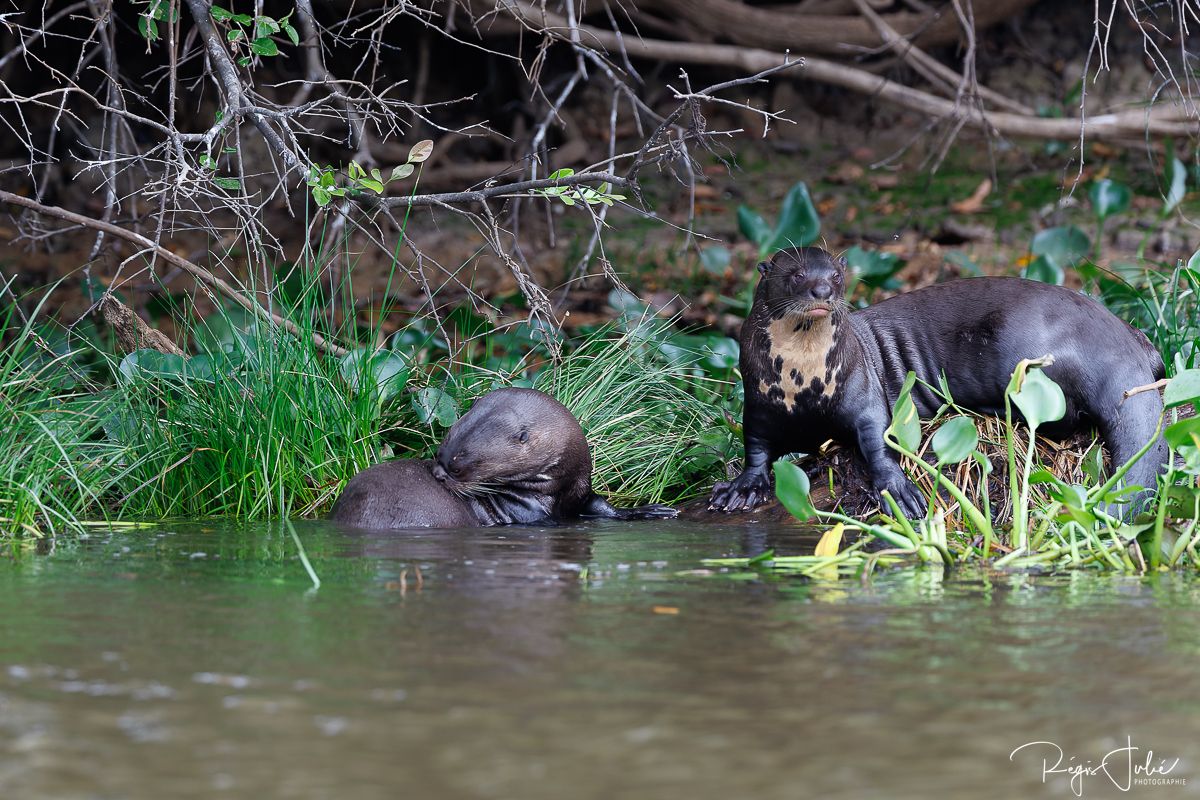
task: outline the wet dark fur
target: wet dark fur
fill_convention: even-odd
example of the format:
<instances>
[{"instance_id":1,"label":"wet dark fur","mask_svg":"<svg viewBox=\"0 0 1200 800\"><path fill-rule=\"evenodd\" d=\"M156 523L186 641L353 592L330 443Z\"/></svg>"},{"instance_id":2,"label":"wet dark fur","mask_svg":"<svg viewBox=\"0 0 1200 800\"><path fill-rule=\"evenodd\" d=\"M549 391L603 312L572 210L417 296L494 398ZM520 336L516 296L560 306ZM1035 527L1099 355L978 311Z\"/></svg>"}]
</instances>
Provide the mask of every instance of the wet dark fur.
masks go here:
<instances>
[{"instance_id":1,"label":"wet dark fur","mask_svg":"<svg viewBox=\"0 0 1200 800\"><path fill-rule=\"evenodd\" d=\"M1015 278L974 278L936 285L904 294L851 314L842 299L845 264L817 247L784 250L759 267L763 274L741 336L741 368L745 387L744 432L747 468L735 481L714 486L710 507L730 511L752 508L771 496L770 463L788 452L813 452L828 438L857 445L867 464L875 491L889 490L908 516L922 515L926 504L882 439L891 408L909 370L936 387L943 373L956 404L984 413L1003 414L1005 389L1018 360L1052 354L1056 360L1045 372L1063 388L1068 410L1062 421L1040 428L1046 435L1061 437L1085 427L1097 427L1116 464L1127 462L1154 434L1163 405L1157 393L1145 392L1123 401L1123 391L1163 377L1163 361L1145 336L1090 299L1064 288ZM1128 472L1127 483L1152 488L1167 453L1161 440ZM942 401L919 384L912 395L921 416L932 416ZM824 320L806 316L814 306L830 309ZM789 330L787 356L781 358L779 338Z\"/></svg>"},{"instance_id":2,"label":"wet dark fur","mask_svg":"<svg viewBox=\"0 0 1200 800\"><path fill-rule=\"evenodd\" d=\"M396 461L376 465L354 475L335 504L330 519L341 523L366 528L494 526L514 523L553 524L563 519L585 516L624 519L665 518L675 516L674 510L660 504L618 510L591 489L592 462L586 438L577 420L562 404L540 391L506 387L486 395L448 431L434 461Z\"/></svg>"}]
</instances>

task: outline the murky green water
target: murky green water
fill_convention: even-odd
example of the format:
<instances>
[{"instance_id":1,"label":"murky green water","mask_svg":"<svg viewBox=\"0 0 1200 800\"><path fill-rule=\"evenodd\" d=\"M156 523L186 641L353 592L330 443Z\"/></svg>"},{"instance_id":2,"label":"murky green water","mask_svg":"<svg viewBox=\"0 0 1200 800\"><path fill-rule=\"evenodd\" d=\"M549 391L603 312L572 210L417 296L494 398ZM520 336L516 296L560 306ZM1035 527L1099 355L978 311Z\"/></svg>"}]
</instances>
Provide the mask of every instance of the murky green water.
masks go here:
<instances>
[{"instance_id":1,"label":"murky green water","mask_svg":"<svg viewBox=\"0 0 1200 800\"><path fill-rule=\"evenodd\" d=\"M1008 758L1013 748L1036 739L1054 742L1081 764L1132 741L1140 765L1151 748L1184 786L1136 785L1120 794L1105 775L1083 778L1083 796L1176 797L1200 791L1200 583L1176 575L1147 579L1013 576L953 580L931 571L879 574L869 583L736 580L678 575L706 556L811 547L794 531L672 523L355 536L315 522L299 527L324 586L312 592L289 538L274 527L209 529L187 524L150 532L105 533L46 555L0 560L0 798L554 798L1071 797L1066 776L1041 777L1045 744ZM1124 783L1128 763L1117 755L1111 773Z\"/></svg>"}]
</instances>

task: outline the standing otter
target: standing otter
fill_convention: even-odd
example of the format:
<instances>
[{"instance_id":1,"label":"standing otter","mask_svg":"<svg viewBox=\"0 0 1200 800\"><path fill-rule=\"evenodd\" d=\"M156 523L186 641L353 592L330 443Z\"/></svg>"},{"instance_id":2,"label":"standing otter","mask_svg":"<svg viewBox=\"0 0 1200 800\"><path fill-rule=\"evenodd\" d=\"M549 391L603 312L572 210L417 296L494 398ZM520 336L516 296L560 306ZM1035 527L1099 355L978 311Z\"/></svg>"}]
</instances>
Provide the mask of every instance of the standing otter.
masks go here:
<instances>
[{"instance_id":1,"label":"standing otter","mask_svg":"<svg viewBox=\"0 0 1200 800\"><path fill-rule=\"evenodd\" d=\"M745 469L736 480L716 484L709 501L712 510L737 511L753 508L771 497L770 462L790 452L813 452L829 438L854 443L864 457L875 491L888 490L906 516L923 516L927 504L884 441L892 407L910 369L919 379L911 395L921 417L933 415L943 402L919 381L937 386L944 375L955 404L983 413L1003 416L1005 391L1019 360L1052 354L1055 360L1045 371L1064 391L1068 410L1063 419L1038 430L1058 438L1088 425L1097 426L1115 465L1126 463L1154 436L1163 407L1159 394L1147 391L1124 400L1124 391L1164 377L1163 360L1145 336L1089 298L1065 288L1017 278L975 278L934 285L849 313L843 298L846 262L818 248L791 248L758 265L762 276L741 335L741 367L745 392L744 417ZM1162 439L1127 474L1126 483L1150 488L1166 458Z\"/></svg>"},{"instance_id":2,"label":"standing otter","mask_svg":"<svg viewBox=\"0 0 1200 800\"><path fill-rule=\"evenodd\" d=\"M676 517L677 512L668 506L656 504L618 510L591 489L592 460L582 427L566 407L541 391L519 388L502 388L487 395L452 426L433 461L403 460L377 464L352 477L333 507L330 520L363 528L495 526L515 523L552 524L571 517L594 517L626 520Z\"/></svg>"}]
</instances>

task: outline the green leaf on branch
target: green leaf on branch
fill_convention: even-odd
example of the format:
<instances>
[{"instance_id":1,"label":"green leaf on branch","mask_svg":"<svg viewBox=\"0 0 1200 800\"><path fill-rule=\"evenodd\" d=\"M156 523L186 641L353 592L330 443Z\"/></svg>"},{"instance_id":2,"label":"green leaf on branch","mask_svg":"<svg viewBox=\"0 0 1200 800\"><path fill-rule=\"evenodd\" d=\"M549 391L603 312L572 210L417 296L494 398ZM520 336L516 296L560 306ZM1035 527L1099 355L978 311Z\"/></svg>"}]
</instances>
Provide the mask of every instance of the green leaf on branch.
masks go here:
<instances>
[{"instance_id":1,"label":"green leaf on branch","mask_svg":"<svg viewBox=\"0 0 1200 800\"><path fill-rule=\"evenodd\" d=\"M138 21L138 30L142 37L148 41L156 41L160 38L158 31L157 22L152 18L145 16L139 16Z\"/></svg>"},{"instance_id":2,"label":"green leaf on branch","mask_svg":"<svg viewBox=\"0 0 1200 800\"><path fill-rule=\"evenodd\" d=\"M233 28L228 31L226 35L227 41L232 43L238 41L242 37L243 31L239 28Z\"/></svg>"},{"instance_id":3,"label":"green leaf on branch","mask_svg":"<svg viewBox=\"0 0 1200 800\"><path fill-rule=\"evenodd\" d=\"M276 43L270 38L263 37L255 39L251 44L251 50L256 54L262 56L276 56L279 52Z\"/></svg>"},{"instance_id":4,"label":"green leaf on branch","mask_svg":"<svg viewBox=\"0 0 1200 800\"><path fill-rule=\"evenodd\" d=\"M294 45L299 45L299 35L296 29L292 25L285 23L281 26L283 31L292 43Z\"/></svg>"},{"instance_id":5,"label":"green leaf on branch","mask_svg":"<svg viewBox=\"0 0 1200 800\"><path fill-rule=\"evenodd\" d=\"M241 187L240 180L236 178L226 177L216 177L212 180L217 186L230 191L238 191Z\"/></svg>"},{"instance_id":6,"label":"green leaf on branch","mask_svg":"<svg viewBox=\"0 0 1200 800\"><path fill-rule=\"evenodd\" d=\"M273 18L265 16L259 16L255 18L255 38L262 38L280 32L280 26Z\"/></svg>"},{"instance_id":7,"label":"green leaf on branch","mask_svg":"<svg viewBox=\"0 0 1200 800\"><path fill-rule=\"evenodd\" d=\"M219 6L211 6L210 12L213 19L219 21L223 21L233 19L234 15L231 11Z\"/></svg>"},{"instance_id":8,"label":"green leaf on branch","mask_svg":"<svg viewBox=\"0 0 1200 800\"><path fill-rule=\"evenodd\" d=\"M389 181L399 180L407 177L413 173L415 168L411 164L407 163L394 167L389 178Z\"/></svg>"}]
</instances>

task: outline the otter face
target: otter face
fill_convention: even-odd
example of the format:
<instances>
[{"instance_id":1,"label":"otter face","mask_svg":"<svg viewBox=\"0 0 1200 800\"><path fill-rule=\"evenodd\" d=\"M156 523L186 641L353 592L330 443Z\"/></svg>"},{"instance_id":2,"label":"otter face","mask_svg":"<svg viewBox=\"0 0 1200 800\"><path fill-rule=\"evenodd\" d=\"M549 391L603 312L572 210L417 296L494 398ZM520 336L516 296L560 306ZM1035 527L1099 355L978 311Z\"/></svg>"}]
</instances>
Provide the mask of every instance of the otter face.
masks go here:
<instances>
[{"instance_id":1,"label":"otter face","mask_svg":"<svg viewBox=\"0 0 1200 800\"><path fill-rule=\"evenodd\" d=\"M583 467L590 478L590 457L582 429L568 410L548 395L533 390L510 388L495 391L482 398L451 427L437 453L432 475L459 495L488 494L504 489L536 489L550 493L565 474Z\"/></svg>"},{"instance_id":2,"label":"otter face","mask_svg":"<svg viewBox=\"0 0 1200 800\"><path fill-rule=\"evenodd\" d=\"M767 308L772 318L796 316L812 321L844 313L847 306L844 298L846 262L844 258L835 258L821 248L790 248L778 252L768 261L760 263L759 268L766 291Z\"/></svg>"}]
</instances>

